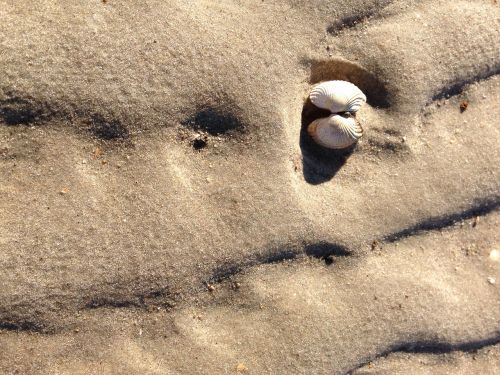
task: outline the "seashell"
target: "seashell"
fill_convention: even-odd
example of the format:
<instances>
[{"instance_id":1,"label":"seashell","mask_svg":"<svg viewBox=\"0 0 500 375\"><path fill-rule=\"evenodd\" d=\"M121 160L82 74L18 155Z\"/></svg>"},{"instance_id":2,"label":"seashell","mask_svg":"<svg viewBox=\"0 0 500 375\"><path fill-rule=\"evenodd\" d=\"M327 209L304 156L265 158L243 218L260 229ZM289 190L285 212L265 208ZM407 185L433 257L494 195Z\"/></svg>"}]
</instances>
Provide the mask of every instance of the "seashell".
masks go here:
<instances>
[{"instance_id":1,"label":"seashell","mask_svg":"<svg viewBox=\"0 0 500 375\"><path fill-rule=\"evenodd\" d=\"M317 107L329 110L333 113L346 112L354 112L358 111L362 104L366 101L366 97L358 87L351 83L346 81L335 80L320 83L313 88L309 96L312 103Z\"/></svg>"},{"instance_id":2,"label":"seashell","mask_svg":"<svg viewBox=\"0 0 500 375\"><path fill-rule=\"evenodd\" d=\"M314 121L308 126L307 131L310 136L321 146L332 149L344 149L356 143L363 133L363 130L360 124L356 121L354 117L348 116L343 116L336 114L334 114L326 118L321 118Z\"/></svg>"}]
</instances>

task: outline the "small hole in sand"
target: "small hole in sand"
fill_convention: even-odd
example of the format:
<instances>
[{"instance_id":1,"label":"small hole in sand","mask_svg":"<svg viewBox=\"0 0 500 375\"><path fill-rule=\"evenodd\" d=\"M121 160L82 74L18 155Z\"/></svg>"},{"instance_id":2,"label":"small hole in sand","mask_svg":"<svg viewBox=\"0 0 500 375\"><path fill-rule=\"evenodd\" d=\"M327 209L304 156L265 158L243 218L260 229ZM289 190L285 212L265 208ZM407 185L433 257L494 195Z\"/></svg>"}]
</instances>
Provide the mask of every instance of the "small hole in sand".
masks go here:
<instances>
[{"instance_id":1,"label":"small hole in sand","mask_svg":"<svg viewBox=\"0 0 500 375\"><path fill-rule=\"evenodd\" d=\"M328 266L333 264L334 262L334 257L330 255L331 256L325 256L327 257L323 258L326 265Z\"/></svg>"},{"instance_id":2,"label":"small hole in sand","mask_svg":"<svg viewBox=\"0 0 500 375\"><path fill-rule=\"evenodd\" d=\"M208 143L207 140L200 138L198 138L192 141L192 145L195 150L200 150L206 147L207 147Z\"/></svg>"}]
</instances>

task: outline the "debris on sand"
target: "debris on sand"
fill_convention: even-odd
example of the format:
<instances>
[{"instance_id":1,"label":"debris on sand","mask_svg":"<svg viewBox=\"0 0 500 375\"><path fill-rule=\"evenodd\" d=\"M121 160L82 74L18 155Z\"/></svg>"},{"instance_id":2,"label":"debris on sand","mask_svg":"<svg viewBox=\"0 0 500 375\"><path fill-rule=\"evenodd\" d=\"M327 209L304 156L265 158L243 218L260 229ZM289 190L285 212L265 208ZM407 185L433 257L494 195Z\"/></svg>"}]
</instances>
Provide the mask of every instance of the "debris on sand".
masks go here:
<instances>
[{"instance_id":1,"label":"debris on sand","mask_svg":"<svg viewBox=\"0 0 500 375\"><path fill-rule=\"evenodd\" d=\"M467 100L463 100L460 104L460 110L462 114L467 108L469 103Z\"/></svg>"},{"instance_id":2,"label":"debris on sand","mask_svg":"<svg viewBox=\"0 0 500 375\"><path fill-rule=\"evenodd\" d=\"M478 216L476 216L473 221L472 226L474 228L476 227L480 220L480 217Z\"/></svg>"},{"instance_id":3,"label":"debris on sand","mask_svg":"<svg viewBox=\"0 0 500 375\"><path fill-rule=\"evenodd\" d=\"M242 373L246 372L247 371L247 367L242 363L239 363L236 367L237 372Z\"/></svg>"}]
</instances>

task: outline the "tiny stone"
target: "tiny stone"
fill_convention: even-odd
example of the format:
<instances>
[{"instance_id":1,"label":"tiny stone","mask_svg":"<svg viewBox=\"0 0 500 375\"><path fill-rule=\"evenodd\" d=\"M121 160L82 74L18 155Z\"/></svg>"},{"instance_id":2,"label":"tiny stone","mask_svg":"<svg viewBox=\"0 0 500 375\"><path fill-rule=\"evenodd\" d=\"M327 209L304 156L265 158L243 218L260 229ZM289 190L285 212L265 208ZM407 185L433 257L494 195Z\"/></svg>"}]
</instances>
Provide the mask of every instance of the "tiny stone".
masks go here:
<instances>
[{"instance_id":1,"label":"tiny stone","mask_svg":"<svg viewBox=\"0 0 500 375\"><path fill-rule=\"evenodd\" d=\"M472 227L475 228L479 222L480 219L479 216L476 216L474 219L473 224L472 222Z\"/></svg>"},{"instance_id":2,"label":"tiny stone","mask_svg":"<svg viewBox=\"0 0 500 375\"><path fill-rule=\"evenodd\" d=\"M493 261L497 262L500 261L500 251L496 249L492 249L489 255L489 258Z\"/></svg>"},{"instance_id":3,"label":"tiny stone","mask_svg":"<svg viewBox=\"0 0 500 375\"><path fill-rule=\"evenodd\" d=\"M462 113L467 109L468 105L469 104L467 100L465 100L461 102L460 106L460 110Z\"/></svg>"},{"instance_id":4,"label":"tiny stone","mask_svg":"<svg viewBox=\"0 0 500 375\"><path fill-rule=\"evenodd\" d=\"M494 285L496 283L496 279L493 277L488 277L487 280L489 284Z\"/></svg>"},{"instance_id":5,"label":"tiny stone","mask_svg":"<svg viewBox=\"0 0 500 375\"><path fill-rule=\"evenodd\" d=\"M242 373L246 371L247 370L246 366L242 363L240 363L236 366L236 370L240 373Z\"/></svg>"}]
</instances>

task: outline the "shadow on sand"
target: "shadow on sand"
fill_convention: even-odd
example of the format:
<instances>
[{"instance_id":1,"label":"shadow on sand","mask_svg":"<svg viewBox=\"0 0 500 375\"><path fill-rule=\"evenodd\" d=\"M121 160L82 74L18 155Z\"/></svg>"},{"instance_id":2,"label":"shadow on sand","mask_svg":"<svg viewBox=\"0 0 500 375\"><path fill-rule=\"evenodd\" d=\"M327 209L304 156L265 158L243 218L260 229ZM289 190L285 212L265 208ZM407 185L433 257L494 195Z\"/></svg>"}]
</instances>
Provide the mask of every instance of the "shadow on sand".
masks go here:
<instances>
[{"instance_id":1,"label":"shadow on sand","mask_svg":"<svg viewBox=\"0 0 500 375\"><path fill-rule=\"evenodd\" d=\"M328 181L335 176L335 175L345 163L354 150L356 146L343 150L333 150L320 146L311 138L307 132L307 128L310 123L318 118L327 117L331 114L329 111L317 108L308 99L303 108L301 122L302 122L299 142L302 153L303 172L304 178L306 182L315 185Z\"/></svg>"}]
</instances>

